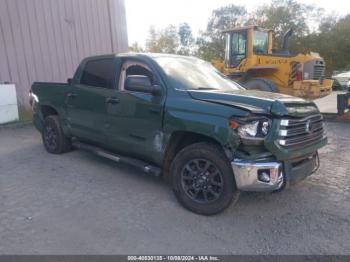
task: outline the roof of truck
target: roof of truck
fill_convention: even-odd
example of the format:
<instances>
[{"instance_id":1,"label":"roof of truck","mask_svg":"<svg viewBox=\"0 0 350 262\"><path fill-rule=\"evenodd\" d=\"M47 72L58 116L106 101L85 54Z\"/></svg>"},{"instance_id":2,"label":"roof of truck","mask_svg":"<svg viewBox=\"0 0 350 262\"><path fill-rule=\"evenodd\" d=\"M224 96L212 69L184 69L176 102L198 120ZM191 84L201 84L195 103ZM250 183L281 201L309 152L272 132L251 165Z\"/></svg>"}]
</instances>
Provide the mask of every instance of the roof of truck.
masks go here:
<instances>
[{"instance_id":1,"label":"roof of truck","mask_svg":"<svg viewBox=\"0 0 350 262\"><path fill-rule=\"evenodd\" d=\"M198 58L191 56L185 56L173 54L159 53L143 53L129 52L125 52L127 53L122 53L118 54L114 53L110 54L98 55L94 56L90 56L84 59L90 60L93 59L99 59L115 57L146 57L154 58L165 57L180 57L188 59L198 59Z\"/></svg>"},{"instance_id":2,"label":"roof of truck","mask_svg":"<svg viewBox=\"0 0 350 262\"><path fill-rule=\"evenodd\" d=\"M129 52L125 53L117 54L117 56L129 56L127 57L134 56L147 56L152 58L165 57L176 57L191 58L195 58L191 56L186 56L174 54L162 53L155 53L145 52L141 53L133 52Z\"/></svg>"}]
</instances>

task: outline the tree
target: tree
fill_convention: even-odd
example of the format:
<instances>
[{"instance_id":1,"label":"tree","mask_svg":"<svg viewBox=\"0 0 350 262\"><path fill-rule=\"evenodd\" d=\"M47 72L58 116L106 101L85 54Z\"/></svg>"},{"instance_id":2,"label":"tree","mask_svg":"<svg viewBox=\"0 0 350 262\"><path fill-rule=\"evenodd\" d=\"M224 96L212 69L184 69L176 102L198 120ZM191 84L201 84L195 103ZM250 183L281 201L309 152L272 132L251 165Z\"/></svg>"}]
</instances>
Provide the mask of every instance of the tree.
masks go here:
<instances>
[{"instance_id":1,"label":"tree","mask_svg":"<svg viewBox=\"0 0 350 262\"><path fill-rule=\"evenodd\" d=\"M260 7L257 11L255 15L262 18L260 25L266 28L270 28L274 30L274 49L281 49L284 33L291 27L294 32L290 40L290 51L295 54L299 53L316 52L320 54L326 61L326 75L331 77L333 70L343 70L350 67L350 15L340 19L333 15L325 16L324 10L316 7L303 4L293 0L273 0L270 4Z\"/></svg>"},{"instance_id":2,"label":"tree","mask_svg":"<svg viewBox=\"0 0 350 262\"><path fill-rule=\"evenodd\" d=\"M170 25L165 28L157 32L153 26L151 27L149 32L149 36L146 43L146 49L148 52L165 53L177 53L178 48L179 46L179 42L177 30L176 26L172 25Z\"/></svg>"},{"instance_id":3,"label":"tree","mask_svg":"<svg viewBox=\"0 0 350 262\"><path fill-rule=\"evenodd\" d=\"M160 50L160 52L165 53L174 53L174 55L177 51L179 44L176 26L172 25L169 25L169 26L162 30L161 29L160 35L158 39L158 46Z\"/></svg>"},{"instance_id":4,"label":"tree","mask_svg":"<svg viewBox=\"0 0 350 262\"><path fill-rule=\"evenodd\" d=\"M304 53L312 51L317 52L325 59L326 63L327 75L330 76L333 70L339 70L350 69L350 15L340 18L333 15L326 16L323 10L317 7L300 3L296 0L272 0L269 4L261 6L254 13L248 13L244 7L231 4L214 10L209 18L205 32L201 32L198 38L194 39L190 26L186 23L180 24L178 27L171 25L161 30L157 30L153 27L150 28L149 35L146 45L146 51L153 52L174 53L186 55L195 55L203 59L210 61L217 59L224 59L224 55L225 35L221 32L226 29L252 24L256 24L265 28L270 28L274 30L274 49L281 49L284 34L288 29L292 28L294 32L290 40L290 51L295 54L300 53ZM133 44L130 48L132 50L141 50L137 44Z\"/></svg>"},{"instance_id":5,"label":"tree","mask_svg":"<svg viewBox=\"0 0 350 262\"><path fill-rule=\"evenodd\" d=\"M157 45L157 43L158 35L154 26L151 26L149 30L149 35L146 41L146 50L149 52L159 52Z\"/></svg>"},{"instance_id":6,"label":"tree","mask_svg":"<svg viewBox=\"0 0 350 262\"><path fill-rule=\"evenodd\" d=\"M326 62L326 72L327 76L331 76L334 70L350 70L350 14L345 17L340 19L336 19L335 17L328 17L320 24L318 32L315 32L304 39L304 40L311 50L320 53Z\"/></svg>"},{"instance_id":7,"label":"tree","mask_svg":"<svg viewBox=\"0 0 350 262\"><path fill-rule=\"evenodd\" d=\"M245 7L231 4L214 10L208 22L207 26L206 31L201 33L201 36L197 40L197 51L196 55L204 59L209 61L215 59L224 59L224 53L225 37L222 30L244 25L249 21Z\"/></svg>"},{"instance_id":8,"label":"tree","mask_svg":"<svg viewBox=\"0 0 350 262\"><path fill-rule=\"evenodd\" d=\"M183 23L179 25L178 34L180 46L179 49L177 53L183 55L189 55L191 54L194 43L194 39L193 37L191 28L188 23Z\"/></svg>"},{"instance_id":9,"label":"tree","mask_svg":"<svg viewBox=\"0 0 350 262\"><path fill-rule=\"evenodd\" d=\"M170 25L165 28L160 30L156 30L154 26L151 27L149 31L149 35L146 42L146 51L150 52L165 53L169 53L185 55L191 55L194 44L194 39L191 28L188 23L182 23L177 27L173 25Z\"/></svg>"},{"instance_id":10,"label":"tree","mask_svg":"<svg viewBox=\"0 0 350 262\"><path fill-rule=\"evenodd\" d=\"M134 52L144 52L144 48L143 50L142 46L140 46L138 42L134 42L130 47L129 45L129 51Z\"/></svg>"},{"instance_id":11,"label":"tree","mask_svg":"<svg viewBox=\"0 0 350 262\"><path fill-rule=\"evenodd\" d=\"M293 29L293 36L291 39L291 51L296 53L304 50L300 50L304 47L299 40L310 33L310 29L309 25L312 21L316 22L321 12L322 14L322 9L300 3L294 0L273 0L270 4L262 6L257 10L254 16L259 17L260 22L259 25L265 28L273 29L274 33L274 49L281 49L284 34L288 29Z\"/></svg>"}]
</instances>

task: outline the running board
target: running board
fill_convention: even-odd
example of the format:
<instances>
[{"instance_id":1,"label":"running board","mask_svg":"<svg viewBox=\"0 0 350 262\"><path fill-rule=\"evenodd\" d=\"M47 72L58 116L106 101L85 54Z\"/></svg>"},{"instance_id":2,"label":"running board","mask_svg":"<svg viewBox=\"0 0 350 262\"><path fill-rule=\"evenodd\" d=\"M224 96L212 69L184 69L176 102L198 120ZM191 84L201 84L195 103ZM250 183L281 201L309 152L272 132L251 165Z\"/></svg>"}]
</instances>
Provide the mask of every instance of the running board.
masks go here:
<instances>
[{"instance_id":1,"label":"running board","mask_svg":"<svg viewBox=\"0 0 350 262\"><path fill-rule=\"evenodd\" d=\"M81 149L92 152L99 156L112 160L116 162L124 163L135 166L135 167L139 168L146 173L159 177L161 174L161 170L160 168L153 165L151 165L143 161L136 159L119 155L116 154L95 146L81 142L75 140L72 144L74 148Z\"/></svg>"}]
</instances>

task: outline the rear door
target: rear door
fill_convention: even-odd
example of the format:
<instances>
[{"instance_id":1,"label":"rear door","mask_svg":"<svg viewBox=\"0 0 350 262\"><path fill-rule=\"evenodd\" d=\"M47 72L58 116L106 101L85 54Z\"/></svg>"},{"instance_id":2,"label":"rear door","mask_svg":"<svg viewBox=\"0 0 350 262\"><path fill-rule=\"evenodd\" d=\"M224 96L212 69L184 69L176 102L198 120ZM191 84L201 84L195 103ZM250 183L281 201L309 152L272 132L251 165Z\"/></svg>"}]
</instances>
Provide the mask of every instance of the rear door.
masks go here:
<instances>
[{"instance_id":1,"label":"rear door","mask_svg":"<svg viewBox=\"0 0 350 262\"><path fill-rule=\"evenodd\" d=\"M163 87L162 95L154 95L147 93L128 91L124 89L125 78L129 75L143 75L149 77L153 85L160 85L159 77L155 73L149 66L135 59L124 59L119 80L118 100L118 105L109 109L110 120L109 139L109 144L120 151L133 156L137 156L146 160L156 162L164 148L163 141L165 138L162 130L163 108L165 97L165 88Z\"/></svg>"},{"instance_id":2,"label":"rear door","mask_svg":"<svg viewBox=\"0 0 350 262\"><path fill-rule=\"evenodd\" d=\"M116 86L117 67L118 63L116 57L109 57L92 60L88 60L84 67L80 76L76 83L72 85L71 90L67 95L67 109L68 119L72 134L79 138L103 144L107 144L106 134L106 130L108 127L108 119L107 108L110 103L113 103L111 99L116 93Z\"/></svg>"}]
</instances>

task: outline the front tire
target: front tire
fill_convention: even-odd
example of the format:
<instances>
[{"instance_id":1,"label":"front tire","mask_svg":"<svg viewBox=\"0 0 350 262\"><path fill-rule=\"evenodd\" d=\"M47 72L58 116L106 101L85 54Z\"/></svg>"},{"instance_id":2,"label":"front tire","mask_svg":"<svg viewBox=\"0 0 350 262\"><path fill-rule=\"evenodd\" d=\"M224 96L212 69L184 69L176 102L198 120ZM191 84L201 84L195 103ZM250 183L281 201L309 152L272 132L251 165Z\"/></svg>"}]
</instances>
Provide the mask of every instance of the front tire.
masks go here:
<instances>
[{"instance_id":1,"label":"front tire","mask_svg":"<svg viewBox=\"0 0 350 262\"><path fill-rule=\"evenodd\" d=\"M223 211L234 201L238 201L239 193L236 188L233 172L228 160L225 155L219 147L210 143L202 142L187 146L177 154L171 166L171 172L173 184L173 190L178 200L184 207L193 212L204 215L213 215Z\"/></svg>"},{"instance_id":2,"label":"front tire","mask_svg":"<svg viewBox=\"0 0 350 262\"><path fill-rule=\"evenodd\" d=\"M44 146L47 151L48 152L54 154L61 154L67 152L71 150L71 140L65 136L59 121L59 119L57 115L51 115L47 117L46 117L44 121L43 129L42 134L42 138Z\"/></svg>"}]
</instances>

